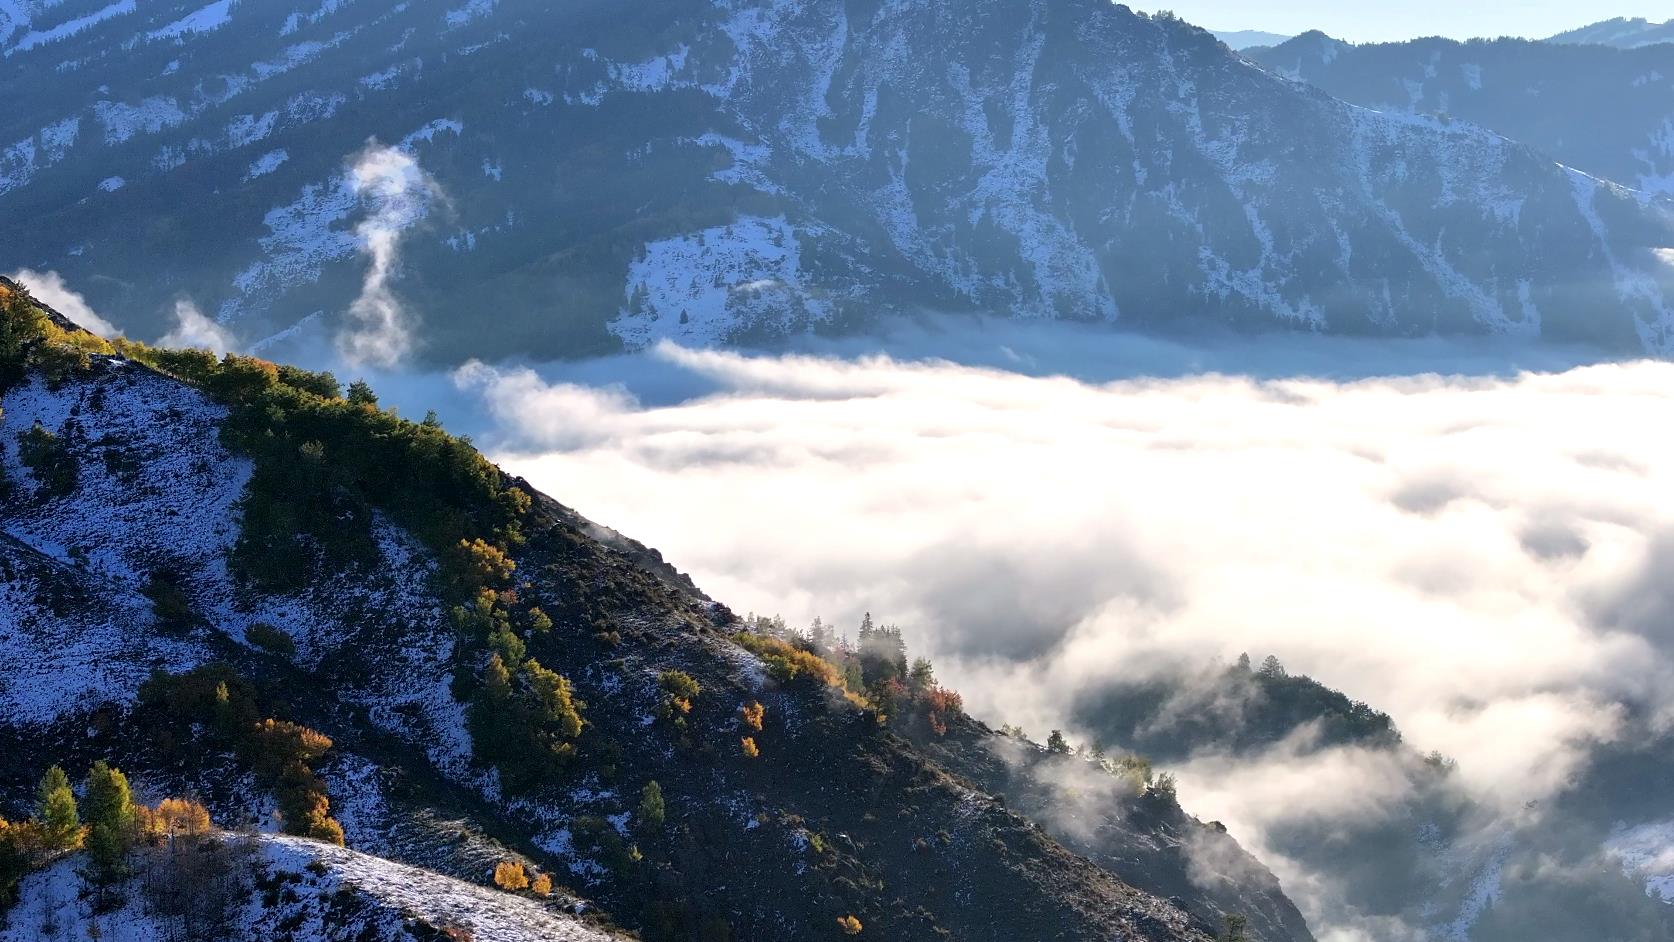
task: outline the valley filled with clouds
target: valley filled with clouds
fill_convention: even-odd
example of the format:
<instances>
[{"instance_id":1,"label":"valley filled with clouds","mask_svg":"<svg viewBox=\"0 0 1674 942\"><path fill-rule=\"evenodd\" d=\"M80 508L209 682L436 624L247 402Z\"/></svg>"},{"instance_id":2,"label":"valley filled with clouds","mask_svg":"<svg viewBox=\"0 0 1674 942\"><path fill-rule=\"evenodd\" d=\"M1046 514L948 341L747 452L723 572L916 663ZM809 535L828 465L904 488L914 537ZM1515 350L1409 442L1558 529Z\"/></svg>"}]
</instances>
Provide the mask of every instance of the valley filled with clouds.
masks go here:
<instances>
[{"instance_id":1,"label":"valley filled with clouds","mask_svg":"<svg viewBox=\"0 0 1674 942\"><path fill-rule=\"evenodd\" d=\"M1459 351L1460 374L1376 375L1378 363L1399 364L1400 346L1339 343L1316 353L1359 379L1281 378L1284 362L1259 362L1259 376L1189 371L1191 357L1157 358L1167 376L1092 381L926 359L696 351L665 344L639 365L648 402L627 386L564 382L525 368L466 366L454 381L488 411L482 440L508 468L602 523L648 541L728 605L805 624L818 615L851 632L864 611L899 625L980 718L1091 742L1084 705L1115 680L1192 676L1213 663L1276 654L1292 673L1304 673L1392 715L1411 751L1307 743L1305 730L1259 755L1200 751L1172 765L1189 811L1225 822L1279 872L1326 938L1396 937L1387 921L1368 931L1331 900L1333 876L1286 856L1283 835L1299 828L1409 814L1424 786L1416 758L1432 750L1457 763L1446 790L1472 811L1447 851L1487 867L1502 843L1583 777L1593 752L1630 736L1659 735L1674 715L1674 517L1663 498L1674 481L1674 447L1658 432L1674 402L1674 364L1636 361L1493 371ZM1109 336L1092 344L1157 343Z\"/></svg>"}]
</instances>

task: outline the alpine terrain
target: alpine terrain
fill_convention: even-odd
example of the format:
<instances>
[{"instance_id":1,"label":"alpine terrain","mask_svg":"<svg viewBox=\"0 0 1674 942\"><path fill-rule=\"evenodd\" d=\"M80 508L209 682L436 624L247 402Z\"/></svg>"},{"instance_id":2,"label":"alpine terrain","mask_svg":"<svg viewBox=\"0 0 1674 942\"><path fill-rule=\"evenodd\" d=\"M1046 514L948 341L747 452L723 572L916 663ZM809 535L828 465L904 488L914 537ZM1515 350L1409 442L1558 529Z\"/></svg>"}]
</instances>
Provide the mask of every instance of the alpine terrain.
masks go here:
<instances>
[{"instance_id":1,"label":"alpine terrain","mask_svg":"<svg viewBox=\"0 0 1674 942\"><path fill-rule=\"evenodd\" d=\"M0 822L0 890L11 903L6 939L74 923L148 939L220 925L229 937L356 938L605 938L622 926L647 939L882 938L1207 940L1234 924L1254 939L1305 942L1313 937L1275 879L1222 829L1184 814L1167 779L1138 758L1069 760L1103 791L1097 835L1011 810L1000 788L1037 810L1059 756L971 721L925 661L908 669L899 634L863 626L860 645L823 645L732 614L646 547L598 526L504 474L432 421L410 422L381 407L368 387L251 358L106 343L0 280L0 386L5 500L0 505ZM87 773L80 814L62 769Z\"/></svg>"},{"instance_id":2,"label":"alpine terrain","mask_svg":"<svg viewBox=\"0 0 1674 942\"><path fill-rule=\"evenodd\" d=\"M1567 45L1511 39L1465 42L1436 38L1386 44L1348 44L1314 32L1269 49L1251 50L1245 54L1277 72L1314 85L1346 101L1376 109L1480 126L1531 146L1563 164L1651 195L1674 196L1674 44L1667 43L1626 50L1600 45Z\"/></svg>"},{"instance_id":3,"label":"alpine terrain","mask_svg":"<svg viewBox=\"0 0 1674 942\"><path fill-rule=\"evenodd\" d=\"M351 355L381 363L416 350L434 359L579 356L653 344L766 341L792 333L864 331L887 316L967 312L1181 330L1199 323L1375 335L1470 334L1585 342L1629 353L1674 351L1670 207L1632 175L1612 181L1470 123L1354 105L1255 66L1196 26L1097 0L648 0L624 18L617 3L492 0L390 5L332 0L302 9L278 0L167 2L12 0L0 8L0 76L12 104L0 118L0 214L29 222L0 233L0 257L61 274L99 309L124 311L136 336L164 334L180 301L195 302L246 344L379 328L374 344L343 339ZM398 300L412 319L390 324Z\"/></svg>"}]
</instances>

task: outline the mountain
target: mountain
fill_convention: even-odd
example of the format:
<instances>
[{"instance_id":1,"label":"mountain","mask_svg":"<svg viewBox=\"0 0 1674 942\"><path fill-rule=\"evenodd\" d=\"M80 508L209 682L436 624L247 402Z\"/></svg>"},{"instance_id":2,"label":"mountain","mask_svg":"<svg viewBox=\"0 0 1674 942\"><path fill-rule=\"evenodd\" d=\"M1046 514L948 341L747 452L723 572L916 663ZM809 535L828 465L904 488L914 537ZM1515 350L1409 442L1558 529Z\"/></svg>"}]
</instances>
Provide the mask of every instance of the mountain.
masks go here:
<instances>
[{"instance_id":1,"label":"mountain","mask_svg":"<svg viewBox=\"0 0 1674 942\"><path fill-rule=\"evenodd\" d=\"M0 685L0 811L16 821L48 765L79 770L102 758L126 771L145 800L194 795L222 825L342 841L358 852L446 877L480 883L503 862L556 878L548 911L603 913L647 939L807 939L863 927L868 939L1107 939L1206 942L1232 914L1277 914L1252 923L1251 939L1304 942L1312 938L1274 878L1224 834L1182 813L1170 792L1154 791L1134 818L1117 802L1102 812L1125 824L1096 862L1074 853L989 791L971 762L943 764L927 743L953 736L968 756L1017 746L964 716L950 692L853 678L791 643L754 632L649 549L596 525L504 474L431 422L408 422L379 407L370 389L250 358L164 350L88 336L0 280L0 655L8 666ZM360 857L263 838L262 853L325 855L320 880L348 871L378 913L391 908ZM52 869L23 883L24 906L69 878ZM1191 856L1197 846L1214 846L1229 872ZM303 916L251 911L252 926Z\"/></svg>"},{"instance_id":2,"label":"mountain","mask_svg":"<svg viewBox=\"0 0 1674 942\"><path fill-rule=\"evenodd\" d=\"M1277 816L1262 836L1265 853L1308 876L1312 899L1309 915L1323 935L1357 925L1372 938L1453 939L1468 942L1655 940L1674 934L1674 863L1665 854L1674 820L1674 743L1648 710L1625 710L1630 729L1615 742L1599 744L1555 798L1506 813L1459 783L1480 756L1421 755L1405 743L1389 716L1305 676L1289 674L1275 657L1254 669L1246 662L1142 680L1118 679L1075 703L1073 722L1098 740L1138 750L1160 765L1202 762L1257 783L1269 775L1330 775L1352 769L1354 786L1382 791L1375 811L1320 820L1303 812ZM1059 756L1059 766L1086 766L1085 757ZM1087 789L1085 775L1071 780ZM1320 784L1322 794L1341 786Z\"/></svg>"},{"instance_id":3,"label":"mountain","mask_svg":"<svg viewBox=\"0 0 1674 942\"><path fill-rule=\"evenodd\" d=\"M356 357L390 360L411 346L430 359L587 356L672 338L690 343L767 341L797 331L864 331L886 316L971 311L1187 331L1199 323L1375 335L1482 334L1587 342L1630 353L1674 350L1674 271L1656 253L1674 242L1666 205L1563 167L1525 146L1474 126L1358 107L1260 70L1197 27L1097 0L650 0L627 22L610 3L463 0L457 8L327 1L306 10L276 1L144 4L11 4L0 74L15 104L0 116L0 213L31 222L0 232L0 259L62 274L100 310L121 310L133 335L152 338L173 327L177 301L195 301L248 345L279 334L292 344L335 337Z\"/></svg>"},{"instance_id":4,"label":"mountain","mask_svg":"<svg viewBox=\"0 0 1674 942\"><path fill-rule=\"evenodd\" d=\"M1674 20L1661 23L1652 23L1643 18L1622 18L1618 17L1596 23L1550 37L1546 42L1561 44L1578 44L1601 45L1630 49L1656 44L1674 43Z\"/></svg>"},{"instance_id":5,"label":"mountain","mask_svg":"<svg viewBox=\"0 0 1674 942\"><path fill-rule=\"evenodd\" d=\"M1588 45L1561 45L1512 39L1460 42L1444 39L1421 39L1403 43L1352 45L1312 32L1275 48L1251 51L1251 58L1278 72L1316 86L1339 98L1370 108L1468 122L1524 143L1568 166L1649 194L1674 195L1674 44L1627 50Z\"/></svg>"},{"instance_id":6,"label":"mountain","mask_svg":"<svg viewBox=\"0 0 1674 942\"><path fill-rule=\"evenodd\" d=\"M1288 40L1291 36L1255 30L1241 30L1233 31L1211 30L1213 34L1230 48L1239 51L1255 47L1278 45Z\"/></svg>"}]
</instances>

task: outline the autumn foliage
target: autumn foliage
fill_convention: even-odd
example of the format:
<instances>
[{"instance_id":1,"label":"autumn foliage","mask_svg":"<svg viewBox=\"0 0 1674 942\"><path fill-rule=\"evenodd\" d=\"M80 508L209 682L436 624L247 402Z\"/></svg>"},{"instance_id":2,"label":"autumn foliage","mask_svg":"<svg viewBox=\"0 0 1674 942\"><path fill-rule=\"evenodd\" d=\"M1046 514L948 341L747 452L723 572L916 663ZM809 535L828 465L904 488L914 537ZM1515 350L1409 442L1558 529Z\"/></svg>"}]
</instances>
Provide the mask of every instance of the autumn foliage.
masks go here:
<instances>
[{"instance_id":1,"label":"autumn foliage","mask_svg":"<svg viewBox=\"0 0 1674 942\"><path fill-rule=\"evenodd\" d=\"M496 865L493 876L494 884L504 890L514 892L524 890L530 886L530 881L525 868L520 861L503 861Z\"/></svg>"}]
</instances>

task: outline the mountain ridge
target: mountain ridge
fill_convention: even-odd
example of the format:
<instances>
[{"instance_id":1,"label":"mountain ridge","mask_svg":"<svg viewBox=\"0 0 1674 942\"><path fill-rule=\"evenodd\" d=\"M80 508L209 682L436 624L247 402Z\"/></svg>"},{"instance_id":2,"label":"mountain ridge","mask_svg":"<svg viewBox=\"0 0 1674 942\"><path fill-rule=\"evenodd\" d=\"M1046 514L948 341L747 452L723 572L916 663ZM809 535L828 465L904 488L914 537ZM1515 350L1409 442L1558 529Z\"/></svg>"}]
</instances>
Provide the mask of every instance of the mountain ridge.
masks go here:
<instances>
[{"instance_id":1,"label":"mountain ridge","mask_svg":"<svg viewBox=\"0 0 1674 942\"><path fill-rule=\"evenodd\" d=\"M272 537L262 482L293 449L244 451L252 421L276 434L313 434L308 410L439 444L439 430L394 419L365 398L299 400L293 383L322 388L318 374L267 374L258 361L121 348L158 366L99 352L57 354L39 339L24 345L30 366L4 389L5 479L18 495L0 510L0 565L9 574L0 600L0 649L20 670L0 685L0 740L18 760L0 772L0 798L22 799L41 766L109 757L149 789L201 796L222 820L270 820L274 804L233 739L194 717L190 692L223 677L248 709L321 730L334 745L317 774L350 844L444 873L482 875L484 854L529 858L650 939L689 939L722 926L753 939L822 937L838 918L857 917L869 936L999 938L1047 930L1067 938L1105 938L1113 925L1141 939L1205 942L1235 890L1189 914L1075 855L891 731L875 707L859 707L740 648L738 621L675 574L645 568L654 555L606 546L550 499L516 500L511 478L487 477L496 535L457 558L439 554L403 527L428 527L387 479L370 514L356 509L358 483L345 472L328 491L338 530L364 530L372 545L320 543L304 520L288 546L309 561L309 580L298 589L245 568ZM579 728L529 727L554 754L537 777L496 749L494 736L522 735L518 720L485 710L546 683L578 711ZM68 480L40 476L14 442L46 433L53 467L72 466ZM486 564L491 581L513 561L518 579L486 593L446 585ZM647 780L660 782L669 822L651 827L635 804ZM324 438L324 452L352 465L353 434ZM225 405L159 369L195 370ZM517 673L511 692L494 694L494 670L509 663ZM1275 884L1242 891L1283 900ZM2 284L11 317L21 292ZM988 901L1002 886L1010 904L997 910Z\"/></svg>"},{"instance_id":2,"label":"mountain ridge","mask_svg":"<svg viewBox=\"0 0 1674 942\"><path fill-rule=\"evenodd\" d=\"M1263 73L1194 26L1088 0L954 6L938 0L875 0L809 5L762 0L658 0L632 28L588 5L558 12L527 0L486 0L447 12L330 5L300 20L268 0L250 0L214 30L144 39L192 11L185 5L111 17L0 62L28 106L1 122L0 208L35 221L27 233L0 235L0 255L63 274L99 308L127 310L137 336L164 333L179 299L196 301L247 343L305 325L293 342L329 342L362 327L348 314L373 270L409 314L408 329L431 359L589 356L674 338L688 343L773 343L789 334L864 332L884 318L931 311L1104 321L1142 329L1189 329L1192 322L1372 335L1509 334L1658 354L1670 349L1670 273L1652 251L1674 242L1664 210L1484 131L1356 108ZM368 225L391 237L399 254L373 259ZM170 250L164 263L128 239L139 219L148 242ZM383 163L364 166L369 131L385 144ZM482 54L523 66L484 72ZM99 86L133 89L123 97L80 90Z\"/></svg>"}]
</instances>

